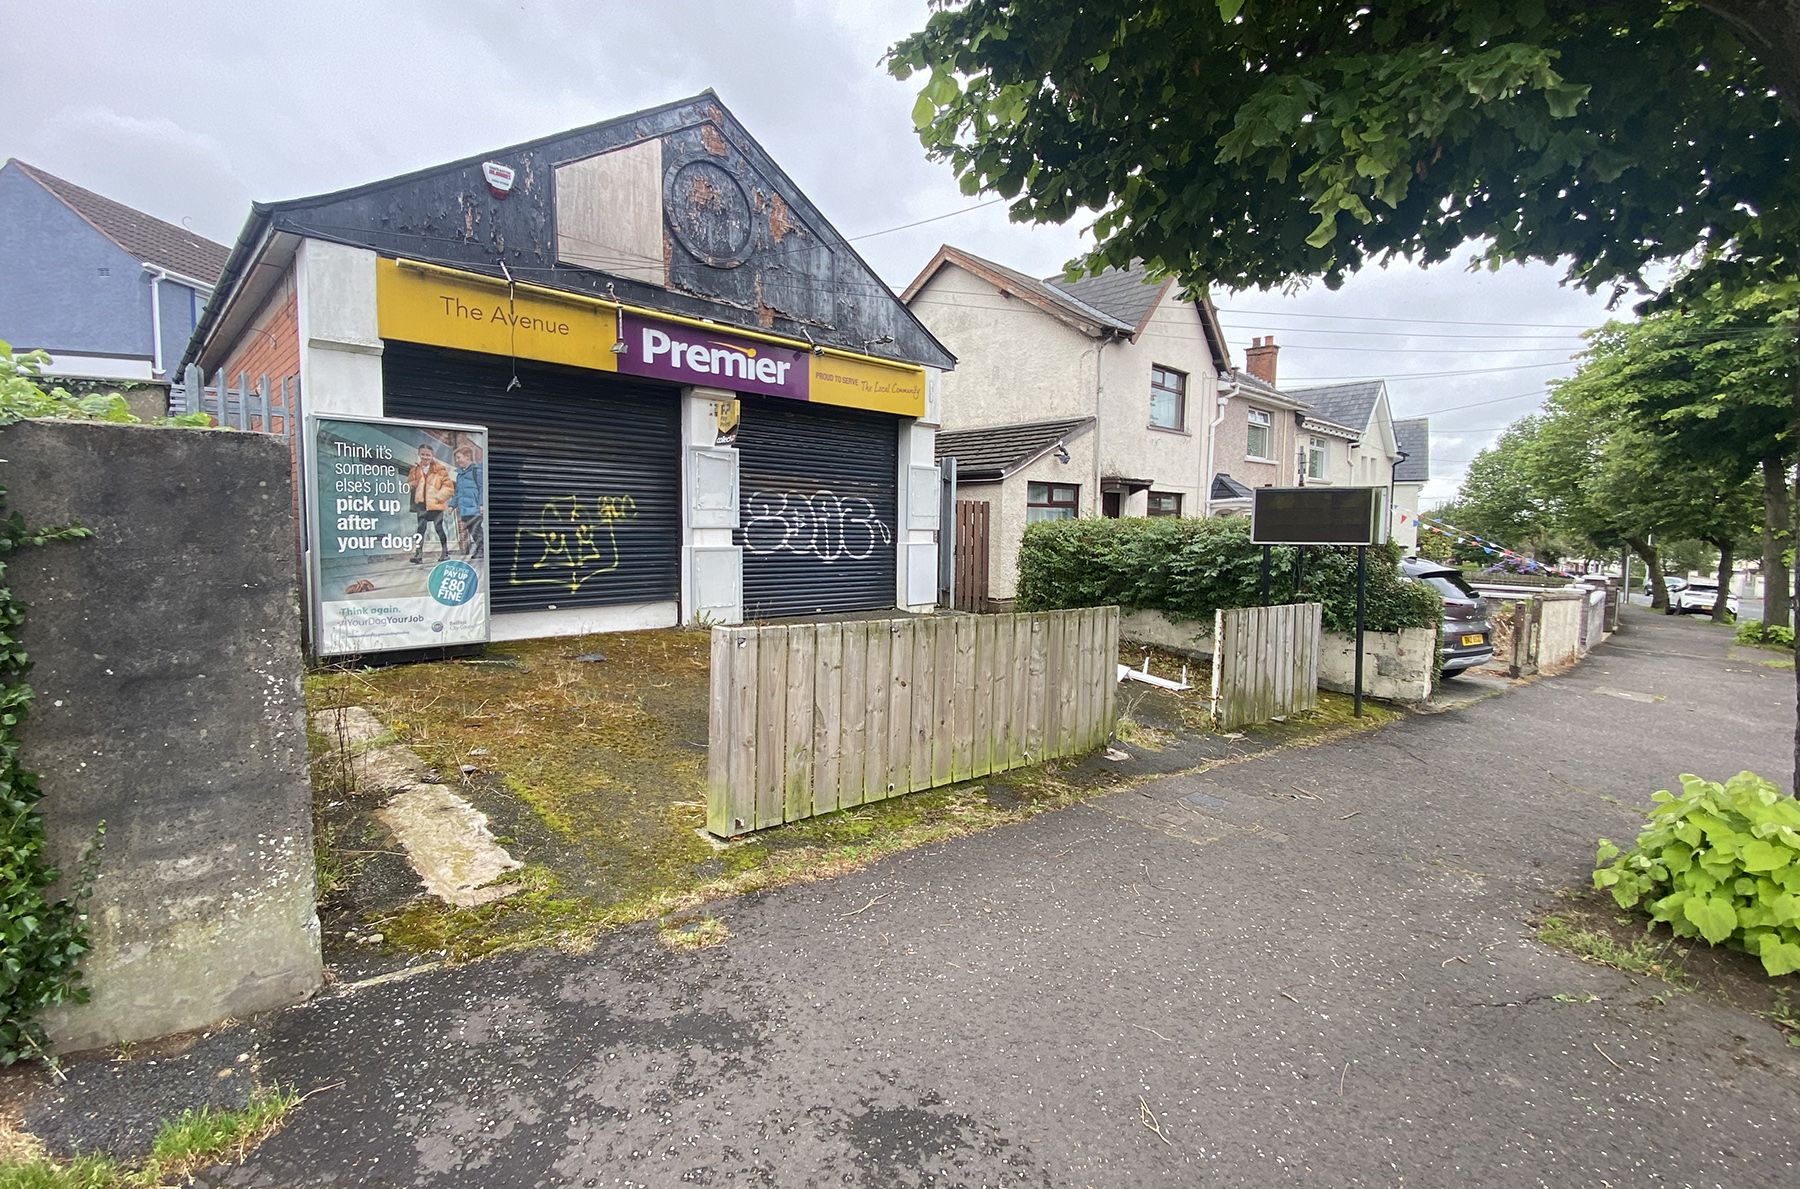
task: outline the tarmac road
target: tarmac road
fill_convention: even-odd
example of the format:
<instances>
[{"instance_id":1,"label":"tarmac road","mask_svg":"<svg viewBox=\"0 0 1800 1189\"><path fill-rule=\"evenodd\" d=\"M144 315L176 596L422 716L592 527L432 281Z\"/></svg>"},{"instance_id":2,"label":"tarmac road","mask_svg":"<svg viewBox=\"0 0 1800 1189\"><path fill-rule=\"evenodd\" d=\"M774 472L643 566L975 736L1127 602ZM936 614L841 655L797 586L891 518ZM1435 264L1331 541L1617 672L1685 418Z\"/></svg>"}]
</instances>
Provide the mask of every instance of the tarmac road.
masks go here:
<instances>
[{"instance_id":1,"label":"tarmac road","mask_svg":"<svg viewBox=\"0 0 1800 1189\"><path fill-rule=\"evenodd\" d=\"M589 954L508 957L322 999L208 1041L182 1061L229 1063L252 1051L266 1076L303 1090L329 1084L247 1162L204 1183L247 1186L844 1185L1794 1186L1800 1183L1800 1053L1757 1017L1649 982L1542 947L1527 920L1587 877L1596 836L1629 837L1635 816L1607 798L1637 804L1688 769L1719 777L1747 767L1785 778L1794 718L1791 673L1728 662L1722 633L1634 608L1623 632L1568 675L1347 741L1169 778L1026 823L895 858L852 876L716 906L733 935L723 947L685 955L662 950L646 929L610 936Z\"/></svg>"}]
</instances>

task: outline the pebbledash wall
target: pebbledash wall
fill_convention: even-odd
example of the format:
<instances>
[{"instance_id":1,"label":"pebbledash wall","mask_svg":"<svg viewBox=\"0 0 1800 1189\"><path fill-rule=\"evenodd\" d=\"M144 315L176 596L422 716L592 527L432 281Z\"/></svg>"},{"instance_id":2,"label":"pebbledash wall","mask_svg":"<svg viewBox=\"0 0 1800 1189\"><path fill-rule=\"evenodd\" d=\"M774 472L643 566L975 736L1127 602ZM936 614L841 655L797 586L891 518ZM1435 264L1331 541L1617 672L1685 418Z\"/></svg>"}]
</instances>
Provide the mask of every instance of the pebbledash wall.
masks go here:
<instances>
[{"instance_id":1,"label":"pebbledash wall","mask_svg":"<svg viewBox=\"0 0 1800 1189\"><path fill-rule=\"evenodd\" d=\"M394 416L488 427L489 548L496 640L935 605L939 484L934 459L938 373L954 363L710 92L692 99L354 190L257 208L188 356L210 371L256 353L280 360L291 342L306 415Z\"/></svg>"}]
</instances>

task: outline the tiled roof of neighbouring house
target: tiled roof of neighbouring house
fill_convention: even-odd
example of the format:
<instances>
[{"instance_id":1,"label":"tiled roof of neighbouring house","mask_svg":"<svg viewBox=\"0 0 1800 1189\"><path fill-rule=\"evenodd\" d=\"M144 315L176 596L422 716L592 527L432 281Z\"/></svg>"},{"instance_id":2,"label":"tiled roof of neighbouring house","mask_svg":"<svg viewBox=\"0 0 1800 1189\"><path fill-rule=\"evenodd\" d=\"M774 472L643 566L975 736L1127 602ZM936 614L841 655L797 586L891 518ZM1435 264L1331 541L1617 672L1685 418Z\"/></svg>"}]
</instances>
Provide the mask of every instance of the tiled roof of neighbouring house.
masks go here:
<instances>
[{"instance_id":1,"label":"tiled roof of neighbouring house","mask_svg":"<svg viewBox=\"0 0 1800 1189\"><path fill-rule=\"evenodd\" d=\"M1429 480L1429 418L1415 418L1394 421L1393 426L1398 448L1408 456L1395 468L1394 477L1396 482L1411 483L1423 483Z\"/></svg>"},{"instance_id":2,"label":"tiled roof of neighbouring house","mask_svg":"<svg viewBox=\"0 0 1800 1189\"><path fill-rule=\"evenodd\" d=\"M1384 381L1372 380L1304 388L1293 388L1285 390L1286 395L1310 405L1320 418L1360 432L1367 428L1371 415L1383 389Z\"/></svg>"},{"instance_id":3,"label":"tiled roof of neighbouring house","mask_svg":"<svg viewBox=\"0 0 1800 1189\"><path fill-rule=\"evenodd\" d=\"M1226 473L1221 472L1214 475L1210 497L1214 501L1237 500L1247 500L1252 498L1252 491L1248 487L1233 479Z\"/></svg>"},{"instance_id":4,"label":"tiled roof of neighbouring house","mask_svg":"<svg viewBox=\"0 0 1800 1189\"><path fill-rule=\"evenodd\" d=\"M173 271L212 287L220 279L230 248L76 185L15 159L11 163L129 254L143 262Z\"/></svg>"},{"instance_id":5,"label":"tiled roof of neighbouring house","mask_svg":"<svg viewBox=\"0 0 1800 1189\"><path fill-rule=\"evenodd\" d=\"M940 250L940 258L961 265L1005 290L1010 289L1021 297L1051 311L1103 329L1127 333L1135 330L1135 323L1127 322L1068 293L1052 284L961 249L945 245ZM907 289L905 296L908 301L935 270L930 268Z\"/></svg>"},{"instance_id":6,"label":"tiled roof of neighbouring house","mask_svg":"<svg viewBox=\"0 0 1800 1189\"><path fill-rule=\"evenodd\" d=\"M1166 282L1151 282L1142 266L1127 270L1110 268L1095 276L1086 276L1074 281L1067 281L1059 277L1044 278L1045 284L1089 306L1100 310L1130 329L1136 330L1159 299L1167 286Z\"/></svg>"},{"instance_id":7,"label":"tiled roof of neighbouring house","mask_svg":"<svg viewBox=\"0 0 1800 1189\"><path fill-rule=\"evenodd\" d=\"M936 458L956 457L959 480L1001 479L1019 466L1044 453L1075 432L1090 425L1094 418L1088 417L938 432L936 439Z\"/></svg>"}]
</instances>

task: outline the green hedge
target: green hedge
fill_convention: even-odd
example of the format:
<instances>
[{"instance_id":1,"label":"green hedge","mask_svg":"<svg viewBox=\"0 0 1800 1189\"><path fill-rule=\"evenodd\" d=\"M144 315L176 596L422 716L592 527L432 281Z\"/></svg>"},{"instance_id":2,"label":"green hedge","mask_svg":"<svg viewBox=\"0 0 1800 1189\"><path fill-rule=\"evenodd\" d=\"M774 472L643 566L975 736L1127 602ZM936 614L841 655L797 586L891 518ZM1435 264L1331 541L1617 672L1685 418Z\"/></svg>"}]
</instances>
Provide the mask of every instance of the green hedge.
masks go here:
<instances>
[{"instance_id":1,"label":"green hedge","mask_svg":"<svg viewBox=\"0 0 1800 1189\"><path fill-rule=\"evenodd\" d=\"M1160 518L1043 521L1026 527L1020 554L1017 605L1025 611L1117 604L1126 608L1160 611L1176 619L1211 620L1214 610L1259 605L1262 547L1250 544L1248 518L1190 519ZM1409 627L1436 627L1442 619L1442 602L1432 590L1398 575L1398 547L1381 546L1368 549L1365 626L1371 631L1393 631ZM1354 628L1356 555L1352 547L1308 547L1301 598L1322 603L1325 630L1347 632ZM1273 551L1270 601L1290 599L1294 548L1277 546Z\"/></svg>"}]
</instances>

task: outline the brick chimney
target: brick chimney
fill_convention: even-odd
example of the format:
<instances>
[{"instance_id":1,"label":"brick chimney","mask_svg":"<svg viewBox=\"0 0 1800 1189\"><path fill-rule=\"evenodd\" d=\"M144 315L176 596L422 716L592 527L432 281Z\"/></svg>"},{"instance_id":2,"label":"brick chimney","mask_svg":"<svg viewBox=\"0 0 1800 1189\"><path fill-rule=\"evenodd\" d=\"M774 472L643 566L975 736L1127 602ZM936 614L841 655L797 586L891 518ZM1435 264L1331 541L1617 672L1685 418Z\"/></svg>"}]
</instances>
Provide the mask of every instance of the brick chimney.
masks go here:
<instances>
[{"instance_id":1,"label":"brick chimney","mask_svg":"<svg viewBox=\"0 0 1800 1189\"><path fill-rule=\"evenodd\" d=\"M1246 370L1253 376L1273 386L1276 384L1278 347L1275 342L1274 336L1253 338L1252 344L1246 351Z\"/></svg>"}]
</instances>

